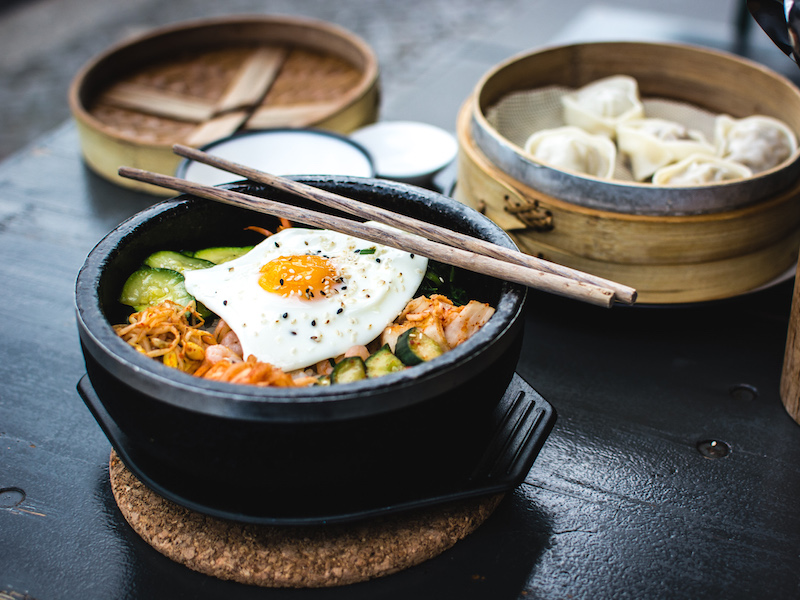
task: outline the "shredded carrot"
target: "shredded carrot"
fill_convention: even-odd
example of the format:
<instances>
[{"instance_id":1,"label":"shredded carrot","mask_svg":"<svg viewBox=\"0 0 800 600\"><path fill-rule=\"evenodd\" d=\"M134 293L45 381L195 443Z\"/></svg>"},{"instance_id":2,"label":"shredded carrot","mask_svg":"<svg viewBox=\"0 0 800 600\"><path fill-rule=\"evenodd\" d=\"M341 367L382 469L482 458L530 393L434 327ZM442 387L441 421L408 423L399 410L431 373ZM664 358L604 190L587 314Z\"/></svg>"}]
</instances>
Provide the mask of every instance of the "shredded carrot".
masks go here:
<instances>
[{"instance_id":1,"label":"shredded carrot","mask_svg":"<svg viewBox=\"0 0 800 600\"><path fill-rule=\"evenodd\" d=\"M269 237L274 234L270 231L264 228L256 226L249 226L244 228L246 229L244 230L251 230L260 233L266 237Z\"/></svg>"},{"instance_id":2,"label":"shredded carrot","mask_svg":"<svg viewBox=\"0 0 800 600\"><path fill-rule=\"evenodd\" d=\"M249 226L244 229L247 230L251 230L260 233L266 237L270 237L274 233L262 227L256 226ZM292 226L291 222L287 219L283 218L280 218L280 224L275 231L281 231L284 229L291 228Z\"/></svg>"},{"instance_id":3,"label":"shredded carrot","mask_svg":"<svg viewBox=\"0 0 800 600\"><path fill-rule=\"evenodd\" d=\"M288 374L279 368L267 363L257 361L251 354L246 361L238 362L232 362L228 360L222 360L212 365L202 374L203 378L234 383L250 384L260 386L295 387L299 384Z\"/></svg>"}]
</instances>

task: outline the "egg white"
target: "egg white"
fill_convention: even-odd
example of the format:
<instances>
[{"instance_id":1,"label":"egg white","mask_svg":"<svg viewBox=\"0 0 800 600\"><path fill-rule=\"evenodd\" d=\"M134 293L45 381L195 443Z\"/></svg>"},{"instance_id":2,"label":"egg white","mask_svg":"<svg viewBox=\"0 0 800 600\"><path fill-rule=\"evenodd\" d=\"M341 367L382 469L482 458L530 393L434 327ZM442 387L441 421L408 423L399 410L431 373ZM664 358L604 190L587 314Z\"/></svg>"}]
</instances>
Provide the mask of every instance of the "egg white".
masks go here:
<instances>
[{"instance_id":1,"label":"egg white","mask_svg":"<svg viewBox=\"0 0 800 600\"><path fill-rule=\"evenodd\" d=\"M383 328L395 319L413 296L423 279L427 266L427 258L331 231L293 227L281 231L267 238L242 257L207 269L191 270L184 273L187 291L224 320L239 337L245 358L251 355L288 371L306 367L328 358L336 357L355 345L365 345L380 335ZM268 262L282 256L296 256L321 253L331 261L344 280L336 293L327 297L308 300L295 296L286 297L266 291L259 284L260 268ZM375 253L362 254L357 250L373 248Z\"/></svg>"}]
</instances>

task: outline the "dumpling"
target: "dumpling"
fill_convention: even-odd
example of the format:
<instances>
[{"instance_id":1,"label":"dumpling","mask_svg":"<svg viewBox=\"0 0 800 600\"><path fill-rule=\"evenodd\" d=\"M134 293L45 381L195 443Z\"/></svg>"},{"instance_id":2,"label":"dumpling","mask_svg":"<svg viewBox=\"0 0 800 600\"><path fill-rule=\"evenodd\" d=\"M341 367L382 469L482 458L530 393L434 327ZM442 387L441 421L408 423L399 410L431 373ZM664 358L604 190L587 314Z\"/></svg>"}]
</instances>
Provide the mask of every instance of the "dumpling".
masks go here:
<instances>
[{"instance_id":1,"label":"dumpling","mask_svg":"<svg viewBox=\"0 0 800 600\"><path fill-rule=\"evenodd\" d=\"M653 176L652 181L654 185L675 186L689 186L719 183L749 177L753 174L749 168L739 163L714 156L696 154L685 158L679 162L660 168Z\"/></svg>"},{"instance_id":2,"label":"dumpling","mask_svg":"<svg viewBox=\"0 0 800 600\"><path fill-rule=\"evenodd\" d=\"M613 139L618 124L624 121L644 117L644 108L639 96L638 83L634 78L624 75L617 75L595 81L569 94L562 96L563 117L565 125L580 127L590 133L605 135Z\"/></svg>"},{"instance_id":3,"label":"dumpling","mask_svg":"<svg viewBox=\"0 0 800 600\"><path fill-rule=\"evenodd\" d=\"M792 155L797 148L797 139L795 134L784 122L768 116L756 115L740 119L735 119L727 115L719 115L715 122L715 140L718 156L741 163L757 174L780 164Z\"/></svg>"},{"instance_id":4,"label":"dumpling","mask_svg":"<svg viewBox=\"0 0 800 600\"><path fill-rule=\"evenodd\" d=\"M659 118L646 118L623 122L617 126L617 145L620 152L628 157L634 179L638 181L644 181L655 173L659 168L678 161L692 154L701 154L712 155L716 152L714 147L701 132L689 129L679 123Z\"/></svg>"},{"instance_id":5,"label":"dumpling","mask_svg":"<svg viewBox=\"0 0 800 600\"><path fill-rule=\"evenodd\" d=\"M593 135L575 126L564 126L559 128L541 130L531 135L525 143L524 150L538 160L559 169L569 170L601 178L611 178L614 172L616 160L616 145L608 138L601 135Z\"/></svg>"}]
</instances>

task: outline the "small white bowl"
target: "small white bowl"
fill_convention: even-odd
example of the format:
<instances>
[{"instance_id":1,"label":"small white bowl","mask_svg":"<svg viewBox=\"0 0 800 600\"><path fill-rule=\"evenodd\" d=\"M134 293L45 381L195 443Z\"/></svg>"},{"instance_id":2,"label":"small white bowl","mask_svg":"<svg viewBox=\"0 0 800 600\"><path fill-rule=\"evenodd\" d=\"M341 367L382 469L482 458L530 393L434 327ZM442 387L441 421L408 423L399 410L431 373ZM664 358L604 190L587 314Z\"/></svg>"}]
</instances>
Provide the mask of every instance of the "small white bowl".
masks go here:
<instances>
[{"instance_id":1,"label":"small white bowl","mask_svg":"<svg viewBox=\"0 0 800 600\"><path fill-rule=\"evenodd\" d=\"M453 161L457 154L458 146L455 136L440 128L426 123L407 121L384 121L363 127L351 134L350 138L365 148L374 159L377 177L413 184L422 185L429 183L436 174Z\"/></svg>"},{"instance_id":2,"label":"small white bowl","mask_svg":"<svg viewBox=\"0 0 800 600\"><path fill-rule=\"evenodd\" d=\"M375 171L373 160L367 151L355 141L335 133L316 129L282 129L255 130L240 133L207 145L201 149L214 156L242 164L254 169L281 176L294 175L332 175L362 177L374 177ZM194 182L212 186L242 180L240 176L191 160L184 160L178 165L177 176Z\"/></svg>"}]
</instances>

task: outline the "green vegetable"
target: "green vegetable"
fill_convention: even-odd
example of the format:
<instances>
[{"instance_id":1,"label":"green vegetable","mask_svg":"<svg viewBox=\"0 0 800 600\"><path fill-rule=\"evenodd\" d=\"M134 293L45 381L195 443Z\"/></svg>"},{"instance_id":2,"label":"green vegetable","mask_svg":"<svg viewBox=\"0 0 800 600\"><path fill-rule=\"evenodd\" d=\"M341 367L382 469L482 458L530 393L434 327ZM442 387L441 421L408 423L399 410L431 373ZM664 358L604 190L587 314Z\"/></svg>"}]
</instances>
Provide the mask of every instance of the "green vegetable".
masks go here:
<instances>
[{"instance_id":1,"label":"green vegetable","mask_svg":"<svg viewBox=\"0 0 800 600\"><path fill-rule=\"evenodd\" d=\"M184 307L196 299L185 289L184 276L180 273L171 269L153 268L146 267L136 271L128 278L123 286L119 299L122 304L133 307L135 311L141 311L148 307L170 300ZM196 301L196 311L205 318L211 315L210 311L200 303Z\"/></svg>"},{"instance_id":2,"label":"green vegetable","mask_svg":"<svg viewBox=\"0 0 800 600\"><path fill-rule=\"evenodd\" d=\"M143 268L136 271L128 278L123 286L120 297L120 302L126 305L131 306L137 311L142 310L148 306L156 305L166 300L170 300L180 304L185 305L192 301L193 297L187 292L185 288L183 275L173 270L154 268Z\"/></svg>"},{"instance_id":3,"label":"green vegetable","mask_svg":"<svg viewBox=\"0 0 800 600\"><path fill-rule=\"evenodd\" d=\"M169 269L181 273L187 270L208 268L215 265L213 262L201 258L193 257L178 252L170 251L159 251L152 254L145 259L144 264L149 267L156 269Z\"/></svg>"},{"instance_id":4,"label":"green vegetable","mask_svg":"<svg viewBox=\"0 0 800 600\"><path fill-rule=\"evenodd\" d=\"M434 261L429 260L427 269L424 277L418 289L418 294L429 296L436 294L446 295L456 306L466 304L469 300L466 290L456 284L456 271L455 267Z\"/></svg>"},{"instance_id":5,"label":"green vegetable","mask_svg":"<svg viewBox=\"0 0 800 600\"><path fill-rule=\"evenodd\" d=\"M367 378L365 362L361 357L355 356L342 359L334 368L331 374L331 383L335 384L352 382L362 380Z\"/></svg>"},{"instance_id":6,"label":"green vegetable","mask_svg":"<svg viewBox=\"0 0 800 600\"><path fill-rule=\"evenodd\" d=\"M405 369L403 362L393 353L387 344L367 358L365 362L367 378L379 377L387 374Z\"/></svg>"},{"instance_id":7,"label":"green vegetable","mask_svg":"<svg viewBox=\"0 0 800 600\"><path fill-rule=\"evenodd\" d=\"M443 350L439 344L416 327L412 327L401 334L396 343L395 352L397 356L405 365L410 366L416 365L433 359L443 354Z\"/></svg>"},{"instance_id":8,"label":"green vegetable","mask_svg":"<svg viewBox=\"0 0 800 600\"><path fill-rule=\"evenodd\" d=\"M224 263L244 255L251 250L254 246L247 246L243 247L217 247L207 248L194 252L193 257L205 260L217 264Z\"/></svg>"}]
</instances>

